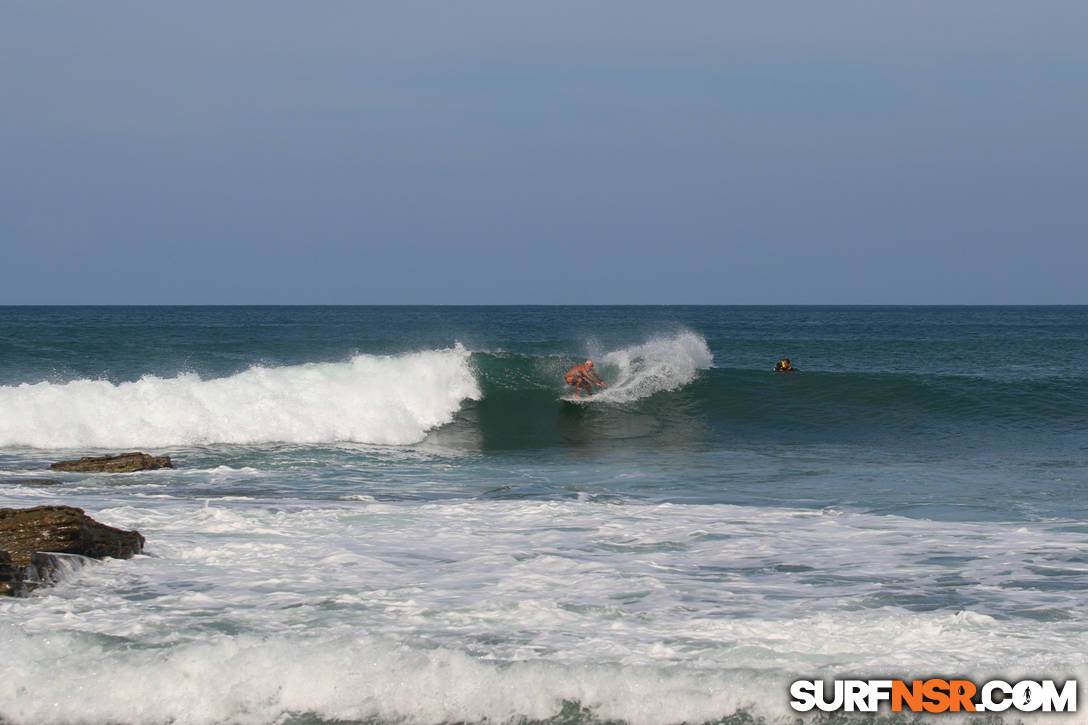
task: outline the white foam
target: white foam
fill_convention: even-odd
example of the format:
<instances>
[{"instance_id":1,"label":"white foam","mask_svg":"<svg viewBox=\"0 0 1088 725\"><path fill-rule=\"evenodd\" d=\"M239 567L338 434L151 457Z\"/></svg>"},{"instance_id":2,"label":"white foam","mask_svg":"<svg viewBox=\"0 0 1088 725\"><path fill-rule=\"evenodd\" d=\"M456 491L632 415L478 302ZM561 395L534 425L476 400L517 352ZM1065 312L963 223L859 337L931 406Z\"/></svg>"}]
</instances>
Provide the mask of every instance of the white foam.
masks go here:
<instances>
[{"instance_id":1,"label":"white foam","mask_svg":"<svg viewBox=\"0 0 1088 725\"><path fill-rule=\"evenodd\" d=\"M111 642L61 633L36 641L0 629L7 660L21 662L16 676L0 678L0 714L17 723L175 723L179 725L227 722L254 725L280 721L288 714L311 713L327 720L429 723L541 720L559 715L565 701L576 702L602 718L642 725L684 721L703 722L752 704L740 682L729 683L709 673L694 671L665 672L646 668L568 668L539 663L503 663L484 661L445 648L419 649L364 634L322 639L295 636L278 638L212 636L205 642L148 650L110 647ZM749 682L786 691L774 676L748 673ZM78 695L73 691L72 680L78 680ZM784 704L773 709L786 715Z\"/></svg>"},{"instance_id":2,"label":"white foam","mask_svg":"<svg viewBox=\"0 0 1088 725\"><path fill-rule=\"evenodd\" d=\"M656 337L644 343L604 354L601 358L601 375L605 376L606 388L600 389L594 388L595 393L588 401L620 403L642 399L660 392L676 390L693 381L700 371L713 366L713 356L704 338L696 333L685 331L670 337Z\"/></svg>"},{"instance_id":3,"label":"white foam","mask_svg":"<svg viewBox=\"0 0 1088 725\"><path fill-rule=\"evenodd\" d=\"M324 719L398 721L422 723L536 720L556 716L566 701L577 702L599 718L641 725L713 721L743 709L774 722L792 722L787 695L790 678L967 675L974 680L1088 676L1083 636L1088 607L1074 589L1048 589L1049 569L1077 564L1088 552L1088 535L1040 522L1017 531L999 523L970 522L944 527L905 517L750 506L529 501L344 501L272 506L260 501L177 501L142 509L118 492L114 508L87 510L104 524L139 529L148 539L148 556L87 568L72 582L21 601L0 602L0 718L17 722L274 722L290 713L312 713ZM913 592L962 597L963 605L916 612L904 606ZM1050 610L1059 618L1019 615Z\"/></svg>"},{"instance_id":4,"label":"white foam","mask_svg":"<svg viewBox=\"0 0 1088 725\"><path fill-rule=\"evenodd\" d=\"M226 378L204 380L192 373L168 379L148 375L132 383L82 379L60 384L47 382L0 387L0 445L45 448L98 448L157 447L219 443L248 444L279 442L310 444L343 441L380 444L410 444L422 440L428 431L449 422L463 400L480 398L481 393L469 362L469 352L460 345L452 349L426 351L396 356L358 355L343 363L318 363L272 368L258 366Z\"/></svg>"},{"instance_id":5,"label":"white foam","mask_svg":"<svg viewBox=\"0 0 1088 725\"><path fill-rule=\"evenodd\" d=\"M544 659L503 662L481 658L447 647L420 647L362 631L334 636L209 634L201 641L176 642L150 648L125 646L124 641L63 631L32 637L0 624L0 637L8 666L0 665L0 715L13 723L221 723L258 724L280 722L292 714L311 714L328 721L362 721L423 723L540 721L559 716L566 703L574 703L600 720L642 725L712 722L743 710L772 724L797 722L787 703L788 683L797 675L765 668L686 666L561 665ZM224 604L206 596L187 595L184 603L209 614L226 612ZM1016 719L1023 723L1072 722L1060 716L1037 714ZM292 607L297 601L269 599L268 607ZM1082 666L1063 674L1083 680L1088 670ZM819 677L826 671L813 666L803 678ZM972 718L949 716L947 723L973 722Z\"/></svg>"}]
</instances>

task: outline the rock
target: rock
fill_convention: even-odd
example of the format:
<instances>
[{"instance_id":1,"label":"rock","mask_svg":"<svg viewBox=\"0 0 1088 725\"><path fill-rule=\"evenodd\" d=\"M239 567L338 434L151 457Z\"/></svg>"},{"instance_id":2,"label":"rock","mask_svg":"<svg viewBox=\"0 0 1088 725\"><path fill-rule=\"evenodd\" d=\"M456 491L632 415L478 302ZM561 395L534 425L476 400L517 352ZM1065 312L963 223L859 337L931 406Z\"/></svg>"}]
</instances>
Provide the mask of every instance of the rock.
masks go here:
<instances>
[{"instance_id":1,"label":"rock","mask_svg":"<svg viewBox=\"0 0 1088 725\"><path fill-rule=\"evenodd\" d=\"M133 452L113 456L91 457L83 457L77 460L63 461L51 464L50 469L54 470L72 472L107 472L114 473L165 468L174 468L169 456L154 457L141 452Z\"/></svg>"},{"instance_id":2,"label":"rock","mask_svg":"<svg viewBox=\"0 0 1088 725\"><path fill-rule=\"evenodd\" d=\"M84 563L80 557L101 558L106 557L129 558L141 552L146 539L136 531L126 531L101 524L85 514L82 509L66 506L41 506L24 509L0 508L0 594L23 596L38 586L54 582Z\"/></svg>"},{"instance_id":3,"label":"rock","mask_svg":"<svg viewBox=\"0 0 1088 725\"><path fill-rule=\"evenodd\" d=\"M28 564L33 553L39 551L77 554L93 558L130 558L142 551L144 539L137 531L126 531L101 524L85 514L82 509L68 506L40 506L26 509L0 508L0 550L7 551L15 564Z\"/></svg>"},{"instance_id":4,"label":"rock","mask_svg":"<svg viewBox=\"0 0 1088 725\"><path fill-rule=\"evenodd\" d=\"M41 552L35 552L31 557L30 564L23 566L13 565L7 552L0 551L0 596L24 597L40 586L54 584L66 578L92 560L81 555Z\"/></svg>"},{"instance_id":5,"label":"rock","mask_svg":"<svg viewBox=\"0 0 1088 725\"><path fill-rule=\"evenodd\" d=\"M22 571L22 567L16 567L13 563L9 552L0 549L0 595L15 596L24 596L26 592L23 582L25 575Z\"/></svg>"}]
</instances>

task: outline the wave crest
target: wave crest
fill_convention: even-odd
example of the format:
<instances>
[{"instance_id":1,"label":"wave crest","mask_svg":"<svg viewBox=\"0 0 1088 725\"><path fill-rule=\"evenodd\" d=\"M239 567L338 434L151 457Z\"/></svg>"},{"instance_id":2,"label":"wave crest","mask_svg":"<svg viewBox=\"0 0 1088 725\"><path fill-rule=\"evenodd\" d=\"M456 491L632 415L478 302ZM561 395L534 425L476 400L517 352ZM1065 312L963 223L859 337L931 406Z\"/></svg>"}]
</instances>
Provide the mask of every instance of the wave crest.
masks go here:
<instances>
[{"instance_id":1,"label":"wave crest","mask_svg":"<svg viewBox=\"0 0 1088 725\"><path fill-rule=\"evenodd\" d=\"M398 445L420 442L430 430L450 422L464 399L478 399L481 393L465 348L459 345L451 349L423 351L395 356L357 355L347 362L275 367L255 366L230 377L206 380L191 372L167 379L149 375L133 382L115 384L108 381L81 379L62 384L45 382L0 388L0 446L25 446L37 448L96 448L155 447L217 443L250 444L277 442L309 444L342 441Z\"/></svg>"}]
</instances>

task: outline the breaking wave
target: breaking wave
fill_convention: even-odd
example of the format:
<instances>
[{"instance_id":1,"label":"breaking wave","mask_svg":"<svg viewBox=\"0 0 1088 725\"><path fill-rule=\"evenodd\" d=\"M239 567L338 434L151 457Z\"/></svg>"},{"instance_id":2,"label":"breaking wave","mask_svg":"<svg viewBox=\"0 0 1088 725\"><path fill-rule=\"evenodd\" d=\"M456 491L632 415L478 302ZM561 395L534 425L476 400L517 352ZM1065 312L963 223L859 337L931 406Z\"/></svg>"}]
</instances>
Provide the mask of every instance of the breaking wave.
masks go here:
<instances>
[{"instance_id":1,"label":"breaking wave","mask_svg":"<svg viewBox=\"0 0 1088 725\"><path fill-rule=\"evenodd\" d=\"M480 398L481 392L469 362L470 352L459 345L451 349L423 351L394 356L357 355L345 362L273 367L254 366L230 377L205 380L190 372L168 379L148 375L131 382L81 379L59 384L50 382L0 387L0 446L25 446L39 448L120 448L124 447L284 442L306 444L341 441L381 444L409 444L422 440L429 431L451 421L463 400Z\"/></svg>"}]
</instances>

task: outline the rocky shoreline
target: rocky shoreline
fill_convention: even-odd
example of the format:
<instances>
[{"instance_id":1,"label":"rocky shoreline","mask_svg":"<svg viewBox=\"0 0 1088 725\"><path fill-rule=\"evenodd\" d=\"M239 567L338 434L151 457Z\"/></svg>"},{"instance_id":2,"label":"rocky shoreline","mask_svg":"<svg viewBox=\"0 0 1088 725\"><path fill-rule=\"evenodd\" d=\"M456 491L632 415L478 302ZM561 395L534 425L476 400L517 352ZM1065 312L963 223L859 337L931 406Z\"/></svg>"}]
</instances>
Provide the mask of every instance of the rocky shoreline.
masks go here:
<instances>
[{"instance_id":1,"label":"rocky shoreline","mask_svg":"<svg viewBox=\"0 0 1088 725\"><path fill-rule=\"evenodd\" d=\"M81 567L87 559L99 559L107 557L126 559L142 552L146 539L137 531L127 531L105 525L86 515L82 509L68 506L41 506L23 509L0 508L0 595L25 596L38 587L58 581L68 572Z\"/></svg>"},{"instance_id":2,"label":"rocky shoreline","mask_svg":"<svg viewBox=\"0 0 1088 725\"><path fill-rule=\"evenodd\" d=\"M103 524L86 515L82 509L63 505L49 505L21 509L0 508L0 596L26 596L38 587L56 583L91 560L108 557L126 559L141 553L146 539L137 531L127 531ZM94 472L115 473L172 468L173 464L168 456L155 457L144 453L134 452L115 456L87 457L52 464L49 469L66 472ZM50 479L25 479L20 482L38 485L60 485L58 481Z\"/></svg>"}]
</instances>

